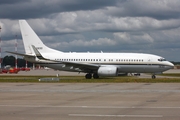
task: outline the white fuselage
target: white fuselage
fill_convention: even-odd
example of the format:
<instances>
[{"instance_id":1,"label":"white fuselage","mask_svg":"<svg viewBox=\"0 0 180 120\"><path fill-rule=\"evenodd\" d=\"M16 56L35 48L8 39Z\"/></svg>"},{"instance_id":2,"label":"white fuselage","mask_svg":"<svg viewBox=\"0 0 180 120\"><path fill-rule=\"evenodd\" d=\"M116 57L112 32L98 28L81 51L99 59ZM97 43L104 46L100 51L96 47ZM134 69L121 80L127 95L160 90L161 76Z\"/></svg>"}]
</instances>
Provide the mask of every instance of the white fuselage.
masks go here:
<instances>
[{"instance_id":1,"label":"white fuselage","mask_svg":"<svg viewBox=\"0 0 180 120\"><path fill-rule=\"evenodd\" d=\"M125 72L130 73L134 72L145 73L160 73L174 67L174 65L168 61L167 61L163 58L159 56L150 54L134 53L63 53L59 52L61 53L42 53L42 55L46 58L51 59L49 60L59 61L59 63L49 62L43 60L39 60L33 61L31 62L37 62L42 65L48 67L55 69L69 71L82 71L77 68L70 65L68 66L62 63L60 63L64 61L67 62L81 63L90 64L97 64L103 66L114 66L118 68L118 72Z\"/></svg>"}]
</instances>

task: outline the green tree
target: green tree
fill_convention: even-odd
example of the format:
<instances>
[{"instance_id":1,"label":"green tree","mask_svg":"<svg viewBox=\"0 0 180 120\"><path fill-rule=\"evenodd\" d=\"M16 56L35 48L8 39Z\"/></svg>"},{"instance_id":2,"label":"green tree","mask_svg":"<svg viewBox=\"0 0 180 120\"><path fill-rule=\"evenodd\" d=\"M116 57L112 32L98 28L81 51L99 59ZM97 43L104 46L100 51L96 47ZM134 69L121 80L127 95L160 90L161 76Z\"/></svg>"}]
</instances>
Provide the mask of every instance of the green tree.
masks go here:
<instances>
[{"instance_id":1,"label":"green tree","mask_svg":"<svg viewBox=\"0 0 180 120\"><path fill-rule=\"evenodd\" d=\"M4 66L9 65L13 67L15 66L15 57L13 56L5 56L3 59L2 63ZM26 60L22 59L23 58L18 58L17 61L17 66L20 67L25 67L26 65ZM32 63L28 62L27 63L28 67L32 67L34 65Z\"/></svg>"},{"instance_id":2,"label":"green tree","mask_svg":"<svg viewBox=\"0 0 180 120\"><path fill-rule=\"evenodd\" d=\"M5 56L3 60L3 62L4 66L8 65L15 66L15 57L13 56Z\"/></svg>"}]
</instances>

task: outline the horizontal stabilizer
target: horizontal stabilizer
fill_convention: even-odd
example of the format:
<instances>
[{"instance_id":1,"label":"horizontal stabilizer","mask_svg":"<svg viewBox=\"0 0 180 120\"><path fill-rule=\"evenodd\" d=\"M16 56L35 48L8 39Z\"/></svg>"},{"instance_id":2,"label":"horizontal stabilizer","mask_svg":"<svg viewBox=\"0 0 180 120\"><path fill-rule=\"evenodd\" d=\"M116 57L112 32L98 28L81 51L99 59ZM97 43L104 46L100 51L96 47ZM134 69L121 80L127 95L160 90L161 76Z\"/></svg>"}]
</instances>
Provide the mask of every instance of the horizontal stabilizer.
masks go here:
<instances>
[{"instance_id":1,"label":"horizontal stabilizer","mask_svg":"<svg viewBox=\"0 0 180 120\"><path fill-rule=\"evenodd\" d=\"M9 53L21 56L30 57L36 57L33 55L31 55L20 53L8 51L5 52Z\"/></svg>"}]
</instances>

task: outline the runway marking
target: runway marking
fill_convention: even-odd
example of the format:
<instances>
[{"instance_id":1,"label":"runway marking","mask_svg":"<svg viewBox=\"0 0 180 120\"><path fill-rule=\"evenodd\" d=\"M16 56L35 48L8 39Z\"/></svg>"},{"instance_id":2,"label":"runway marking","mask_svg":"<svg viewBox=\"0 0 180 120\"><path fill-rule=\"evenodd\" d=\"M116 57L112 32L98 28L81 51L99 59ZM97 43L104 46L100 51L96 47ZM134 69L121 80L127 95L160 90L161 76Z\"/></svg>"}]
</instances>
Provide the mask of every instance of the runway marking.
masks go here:
<instances>
[{"instance_id":1,"label":"runway marking","mask_svg":"<svg viewBox=\"0 0 180 120\"><path fill-rule=\"evenodd\" d=\"M133 117L146 118L159 118L164 116L162 115L109 115L95 114L69 114L69 116L83 117Z\"/></svg>"},{"instance_id":2,"label":"runway marking","mask_svg":"<svg viewBox=\"0 0 180 120\"><path fill-rule=\"evenodd\" d=\"M43 90L41 89L30 89L32 90L26 89L11 89L7 88L9 89L4 89L0 88L0 92L39 92L43 93L45 92L52 93L50 92L55 93L57 92L62 93L60 92L67 93L180 93L180 90L155 90L147 89L131 90L112 90L114 89L110 90L95 90L97 89L91 90L72 90L74 89L70 90L71 89L67 90L63 90L57 89L52 90L48 89Z\"/></svg>"},{"instance_id":3,"label":"runway marking","mask_svg":"<svg viewBox=\"0 0 180 120\"><path fill-rule=\"evenodd\" d=\"M40 107L44 108L42 107L47 108L82 108L97 109L140 109L138 108L143 109L180 109L180 107L138 107L134 106L130 107L123 106L125 107L117 106L58 106L44 105L0 105L0 107L32 107L39 108L37 107L41 108Z\"/></svg>"}]
</instances>

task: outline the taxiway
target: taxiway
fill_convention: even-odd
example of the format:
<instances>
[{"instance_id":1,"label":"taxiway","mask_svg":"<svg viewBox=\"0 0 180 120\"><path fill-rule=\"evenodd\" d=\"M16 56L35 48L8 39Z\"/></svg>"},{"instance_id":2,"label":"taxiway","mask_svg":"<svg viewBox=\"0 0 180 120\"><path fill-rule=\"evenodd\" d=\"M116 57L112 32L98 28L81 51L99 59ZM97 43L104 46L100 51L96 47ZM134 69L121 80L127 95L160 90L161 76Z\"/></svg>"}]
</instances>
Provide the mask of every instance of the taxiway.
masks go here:
<instances>
[{"instance_id":1,"label":"taxiway","mask_svg":"<svg viewBox=\"0 0 180 120\"><path fill-rule=\"evenodd\" d=\"M112 120L117 120L121 119L130 120L136 119L141 120L157 119L155 120L167 120L171 119L175 120L179 120L180 116L180 83L0 83L0 113L1 119L10 120L19 120L23 119L28 120L36 119L41 120L60 120L58 119L67 120L92 120L96 119L101 120L111 119Z\"/></svg>"}]
</instances>

